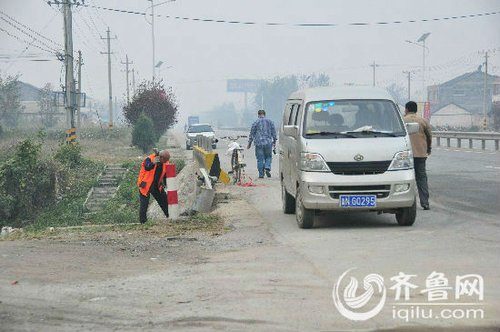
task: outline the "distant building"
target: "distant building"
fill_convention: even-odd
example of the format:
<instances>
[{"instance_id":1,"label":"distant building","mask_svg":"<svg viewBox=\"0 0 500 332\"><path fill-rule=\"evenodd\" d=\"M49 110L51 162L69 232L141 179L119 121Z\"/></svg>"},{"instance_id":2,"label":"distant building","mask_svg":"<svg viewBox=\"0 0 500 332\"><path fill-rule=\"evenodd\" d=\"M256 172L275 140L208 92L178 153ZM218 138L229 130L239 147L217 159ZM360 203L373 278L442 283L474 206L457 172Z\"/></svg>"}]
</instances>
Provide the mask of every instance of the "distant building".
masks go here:
<instances>
[{"instance_id":1,"label":"distant building","mask_svg":"<svg viewBox=\"0 0 500 332\"><path fill-rule=\"evenodd\" d=\"M431 107L431 124L433 124L432 118L437 112L440 117L438 120L441 126L455 126L464 127L479 126L483 116L484 90L485 74L480 67L476 71L464 74L441 84L428 87L428 97ZM486 103L486 110L488 115L492 107L493 83L500 77L493 75L488 75L487 80ZM451 121L446 125L446 117ZM455 116L451 116L455 112Z\"/></svg>"},{"instance_id":2,"label":"distant building","mask_svg":"<svg viewBox=\"0 0 500 332\"><path fill-rule=\"evenodd\" d=\"M25 126L28 124L38 126L40 123L41 118L39 101L42 90L30 84L24 82L18 81L18 83L20 94L20 102L22 106L21 121ZM99 123L96 111L86 107L81 107L81 115L82 125L89 124ZM66 112L63 106L54 106L55 110L54 115L55 122L54 125L64 126L66 119ZM89 105L92 101L88 98L87 102ZM56 99L54 95L54 104ZM62 99L57 102L61 103Z\"/></svg>"},{"instance_id":3,"label":"distant building","mask_svg":"<svg viewBox=\"0 0 500 332\"><path fill-rule=\"evenodd\" d=\"M476 122L481 120L475 117L472 113L454 104L450 104L433 113L430 119L431 125L437 127L444 127L467 128L472 126Z\"/></svg>"}]
</instances>

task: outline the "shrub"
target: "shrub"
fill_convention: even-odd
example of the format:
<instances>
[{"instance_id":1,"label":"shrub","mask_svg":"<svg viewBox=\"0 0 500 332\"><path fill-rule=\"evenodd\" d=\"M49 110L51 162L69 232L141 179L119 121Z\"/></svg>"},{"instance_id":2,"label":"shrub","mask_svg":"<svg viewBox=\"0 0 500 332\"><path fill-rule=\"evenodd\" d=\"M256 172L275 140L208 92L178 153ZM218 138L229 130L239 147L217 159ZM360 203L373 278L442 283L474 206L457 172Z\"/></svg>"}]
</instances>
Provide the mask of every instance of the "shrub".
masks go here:
<instances>
[{"instance_id":1,"label":"shrub","mask_svg":"<svg viewBox=\"0 0 500 332\"><path fill-rule=\"evenodd\" d=\"M140 84L130 103L123 108L123 113L128 124L136 125L138 120L142 113L143 113L153 120L153 124L156 136L160 137L165 131L177 122L178 108L175 95L173 93L171 88L165 88L163 82L161 81L145 81Z\"/></svg>"},{"instance_id":2,"label":"shrub","mask_svg":"<svg viewBox=\"0 0 500 332\"><path fill-rule=\"evenodd\" d=\"M151 119L143 113L142 113L135 124L133 129L132 136L132 144L137 147L141 149L145 153L151 149L157 141L153 123Z\"/></svg>"},{"instance_id":3,"label":"shrub","mask_svg":"<svg viewBox=\"0 0 500 332\"><path fill-rule=\"evenodd\" d=\"M67 144L63 143L59 148L54 157L57 160L71 168L73 168L81 164L82 158L81 151L81 147L78 143L72 144Z\"/></svg>"},{"instance_id":4,"label":"shrub","mask_svg":"<svg viewBox=\"0 0 500 332\"><path fill-rule=\"evenodd\" d=\"M1 225L5 225L8 219L11 223L20 218L28 218L32 216L37 208L44 207L55 199L56 176L59 172L58 168L54 162L40 160L41 143L27 138L16 145L13 155L0 164L0 215Z\"/></svg>"}]
</instances>

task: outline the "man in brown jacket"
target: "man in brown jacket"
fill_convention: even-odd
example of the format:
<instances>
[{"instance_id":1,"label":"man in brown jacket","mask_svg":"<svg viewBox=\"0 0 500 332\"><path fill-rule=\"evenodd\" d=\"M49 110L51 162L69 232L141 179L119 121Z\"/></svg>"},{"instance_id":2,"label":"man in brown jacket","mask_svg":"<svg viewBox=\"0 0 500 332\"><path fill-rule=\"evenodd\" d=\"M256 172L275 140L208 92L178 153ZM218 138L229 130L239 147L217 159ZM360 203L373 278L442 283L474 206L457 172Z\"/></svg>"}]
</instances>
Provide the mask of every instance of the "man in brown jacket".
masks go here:
<instances>
[{"instance_id":1,"label":"man in brown jacket","mask_svg":"<svg viewBox=\"0 0 500 332\"><path fill-rule=\"evenodd\" d=\"M417 115L417 104L413 101L409 101L405 106L405 112L404 121L407 123L418 123L420 128L418 132L410 135L410 138L412 146L414 161L415 176L420 200L420 204L424 210L430 210L429 201L429 197L428 184L426 170L426 159L431 153L432 133L429 121Z\"/></svg>"}]
</instances>

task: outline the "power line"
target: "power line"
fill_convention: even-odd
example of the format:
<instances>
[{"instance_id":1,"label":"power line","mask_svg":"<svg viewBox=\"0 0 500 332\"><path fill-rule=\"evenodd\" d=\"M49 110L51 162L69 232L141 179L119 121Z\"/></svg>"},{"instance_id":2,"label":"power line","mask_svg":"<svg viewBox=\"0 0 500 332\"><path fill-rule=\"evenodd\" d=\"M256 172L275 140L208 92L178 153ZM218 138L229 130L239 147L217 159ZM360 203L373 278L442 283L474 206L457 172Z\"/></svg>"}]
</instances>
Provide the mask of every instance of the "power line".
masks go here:
<instances>
[{"instance_id":1,"label":"power line","mask_svg":"<svg viewBox=\"0 0 500 332\"><path fill-rule=\"evenodd\" d=\"M40 37L56 45L57 47L61 48L64 46L63 45L45 36L26 25L22 23L10 16L4 12L0 10L0 14L4 15L6 17L10 20L21 26L26 29ZM51 18L50 22L52 20Z\"/></svg>"},{"instance_id":2,"label":"power line","mask_svg":"<svg viewBox=\"0 0 500 332\"><path fill-rule=\"evenodd\" d=\"M17 36L12 34L6 30L1 27L0 26L0 31L2 31L11 37L15 39L28 45L28 46L32 46L49 53L52 54L54 54L58 52L50 49L47 49L35 44L29 42Z\"/></svg>"},{"instance_id":3,"label":"power line","mask_svg":"<svg viewBox=\"0 0 500 332\"><path fill-rule=\"evenodd\" d=\"M100 31L103 29L99 29L93 18L94 16L98 18L100 22L104 28L105 30L109 25L103 19L100 14L98 10L94 6L90 8L94 9L92 11L89 9L88 13L87 13L98 35L100 36ZM121 43L120 39L116 38L118 39L116 39L119 50L116 51L121 59L121 53L125 54L126 53ZM112 55L116 62L119 62L118 56L114 53ZM94 11L95 15L92 14ZM100 39L102 39L101 36Z\"/></svg>"},{"instance_id":4,"label":"power line","mask_svg":"<svg viewBox=\"0 0 500 332\"><path fill-rule=\"evenodd\" d=\"M20 28L16 25L2 17L0 17L0 21L1 20L12 26L15 29L34 40L35 40L41 45L55 53L59 52L58 51L58 50L47 44L31 34Z\"/></svg>"},{"instance_id":5,"label":"power line","mask_svg":"<svg viewBox=\"0 0 500 332\"><path fill-rule=\"evenodd\" d=\"M384 21L376 22L352 22L344 24L332 23L294 23L272 22L239 21L237 20L211 19L207 18L187 17L156 14L155 17L159 17L176 20L202 22L216 23L238 25L253 25L276 26L308 27L328 27L351 26L380 26L411 23L420 23L455 20L475 18L496 15L500 14L500 9L499 11L479 13L464 15L450 16L434 18L430 18L407 20ZM144 12L106 7L89 5L85 4L82 6L103 10L142 16L152 16Z\"/></svg>"}]
</instances>

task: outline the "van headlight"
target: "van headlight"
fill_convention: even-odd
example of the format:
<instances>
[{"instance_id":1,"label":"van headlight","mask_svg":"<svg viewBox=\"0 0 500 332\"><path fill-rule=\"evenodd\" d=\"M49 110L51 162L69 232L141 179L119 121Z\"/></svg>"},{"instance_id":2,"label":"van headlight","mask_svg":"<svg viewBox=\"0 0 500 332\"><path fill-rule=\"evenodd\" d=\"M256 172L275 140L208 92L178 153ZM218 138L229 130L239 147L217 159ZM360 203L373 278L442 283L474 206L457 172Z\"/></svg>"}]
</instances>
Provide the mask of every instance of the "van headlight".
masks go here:
<instances>
[{"instance_id":1,"label":"van headlight","mask_svg":"<svg viewBox=\"0 0 500 332\"><path fill-rule=\"evenodd\" d=\"M326 172L330 171L330 170L326 163L320 154L314 153L301 153L300 168L304 171L311 171Z\"/></svg>"},{"instance_id":2,"label":"van headlight","mask_svg":"<svg viewBox=\"0 0 500 332\"><path fill-rule=\"evenodd\" d=\"M411 150L406 150L408 151L402 151L395 154L391 163L388 169L389 171L394 170L403 170L412 169L413 167L413 156Z\"/></svg>"}]
</instances>

